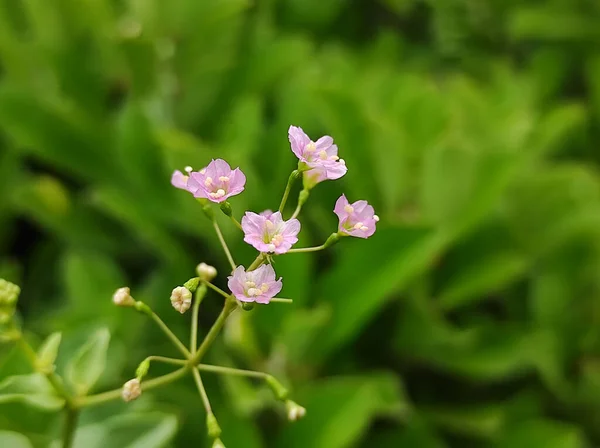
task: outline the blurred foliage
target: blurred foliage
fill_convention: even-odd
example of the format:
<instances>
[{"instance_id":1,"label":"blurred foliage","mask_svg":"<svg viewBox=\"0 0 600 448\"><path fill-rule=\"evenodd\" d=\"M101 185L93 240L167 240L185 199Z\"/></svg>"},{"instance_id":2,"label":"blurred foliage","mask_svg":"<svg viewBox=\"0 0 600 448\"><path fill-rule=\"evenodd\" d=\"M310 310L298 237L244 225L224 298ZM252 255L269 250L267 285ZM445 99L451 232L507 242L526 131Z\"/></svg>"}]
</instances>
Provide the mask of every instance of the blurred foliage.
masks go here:
<instances>
[{"instance_id":1,"label":"blurred foliage","mask_svg":"<svg viewBox=\"0 0 600 448\"><path fill-rule=\"evenodd\" d=\"M301 244L320 244L336 226L332 205L342 191L352 200L369 199L381 217L380 229L370 241L343 241L330 254L278 258L276 271L284 277L284 295L295 299L293 307L275 306L235 315L209 359L265 371L284 377L308 412L305 421L286 424L267 392L241 378L205 379L228 447L512 447L578 448L600 443L600 65L600 3L595 0L256 0L0 0L0 276L22 284L21 314L27 330L41 338L63 332L57 361L60 372L71 372L89 343L109 345L105 372L74 372L76 384L98 391L124 383L144 356L173 350L144 318L113 307L109 297L118 286L129 284L135 296L150 303L183 338L190 323L169 308L169 290L188 279L200 260L220 266L220 286L224 286L227 265L195 200L168 185L171 171L189 165L199 169L217 155L242 168L249 177L245 193L232 201L236 214L276 206L294 161L285 135L290 124L300 125L312 136L333 135L350 170L346 178L318 186L304 210ZM187 379L127 405L118 402L83 413L75 446L153 447L206 445L203 409ZM6 345L0 349L0 446L45 447L59 436L59 417L50 412L57 398L31 399L29 393L47 387L36 375L13 377L30 372L19 354ZM224 221L236 258L248 264L253 253ZM220 300L206 298L201 314L204 332L218 311Z\"/></svg>"}]
</instances>

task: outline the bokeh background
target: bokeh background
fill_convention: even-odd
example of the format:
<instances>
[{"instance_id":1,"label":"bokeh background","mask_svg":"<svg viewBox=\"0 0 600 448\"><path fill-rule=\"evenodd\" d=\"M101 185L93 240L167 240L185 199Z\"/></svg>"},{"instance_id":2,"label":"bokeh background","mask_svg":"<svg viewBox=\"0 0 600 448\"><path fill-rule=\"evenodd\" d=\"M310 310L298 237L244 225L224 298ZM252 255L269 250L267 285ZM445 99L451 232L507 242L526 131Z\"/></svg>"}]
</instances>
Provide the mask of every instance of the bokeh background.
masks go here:
<instances>
[{"instance_id":1,"label":"bokeh background","mask_svg":"<svg viewBox=\"0 0 600 448\"><path fill-rule=\"evenodd\" d=\"M337 227L332 205L340 194L371 201L382 220L372 240L345 240L328 252L277 258L276 269L284 278L284 296L294 298L294 306L274 305L234 315L207 361L269 371L283 379L308 411L306 420L290 425L267 389L244 379L204 377L228 447L417 447L578 448L600 444L600 101L600 3L595 0L58 0L0 0L0 276L22 285L19 315L34 346L55 330L63 333L58 371L97 328L109 328L111 336L106 369L94 392L115 388L133 376L137 364L149 354L177 355L156 328L139 314L112 306L111 295L118 286L130 285L135 297L148 303L186 340L190 316L175 313L168 300L171 289L194 275L194 266L203 260L220 268L218 284L224 288L228 267L210 226L191 196L169 186L171 170L204 166L212 157L224 158L247 173L246 191L231 201L238 219L243 211L276 208L295 160L286 138L290 123L303 127L314 139L326 133L334 137L350 170L342 180L318 185L302 213L301 246L319 244ZM192 382L186 379L127 404L115 402L83 413L77 447L173 447L208 446L201 403ZM39 409L25 401L0 404L0 429L24 433L35 447L45 447L59 436L62 416ZM31 371L16 349L0 347L0 379ZM255 255L225 219L222 223L236 259L247 264ZM223 300L211 295L201 307L201 329L207 331ZM152 376L169 371L156 365Z\"/></svg>"}]
</instances>

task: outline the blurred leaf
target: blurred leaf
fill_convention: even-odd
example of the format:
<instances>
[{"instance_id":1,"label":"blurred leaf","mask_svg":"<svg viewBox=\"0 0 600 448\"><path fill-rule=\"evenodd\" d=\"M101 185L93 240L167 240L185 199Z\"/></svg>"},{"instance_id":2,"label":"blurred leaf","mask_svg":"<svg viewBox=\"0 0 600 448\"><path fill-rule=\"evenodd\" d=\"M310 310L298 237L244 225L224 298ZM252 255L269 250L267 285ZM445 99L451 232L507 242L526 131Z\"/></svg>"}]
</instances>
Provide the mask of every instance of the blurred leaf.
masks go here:
<instances>
[{"instance_id":1,"label":"blurred leaf","mask_svg":"<svg viewBox=\"0 0 600 448\"><path fill-rule=\"evenodd\" d=\"M506 412L502 406L493 404L487 404L461 408L457 406L450 408L445 408L427 409L424 413L427 419L446 430L456 434L470 436L478 438L489 439L496 437L500 434L505 423L506 417Z\"/></svg>"},{"instance_id":2,"label":"blurred leaf","mask_svg":"<svg viewBox=\"0 0 600 448\"><path fill-rule=\"evenodd\" d=\"M362 435L374 417L384 414L399 418L405 415L408 410L408 405L399 378L391 374L382 373L368 376L330 378L315 384L304 392L298 395L301 404L308 409L306 416L294 425L286 427L277 442L277 446L286 447L323 447L334 448L351 446L352 442Z\"/></svg>"},{"instance_id":3,"label":"blurred leaf","mask_svg":"<svg viewBox=\"0 0 600 448\"><path fill-rule=\"evenodd\" d=\"M576 427L560 422L555 422L548 420L540 420L524 422L508 429L500 438L494 447L499 448L527 448L534 447L557 448L583 448L587 446L580 432Z\"/></svg>"},{"instance_id":4,"label":"blurred leaf","mask_svg":"<svg viewBox=\"0 0 600 448\"><path fill-rule=\"evenodd\" d=\"M27 437L21 434L9 431L0 431L0 446L8 448L33 448L33 446Z\"/></svg>"},{"instance_id":5,"label":"blurred leaf","mask_svg":"<svg viewBox=\"0 0 600 448\"><path fill-rule=\"evenodd\" d=\"M177 431L177 420L173 415L155 412L147 413L142 412L128 415L117 415L101 423L83 426L77 429L73 444L74 448L102 448L106 447L139 448L162 448L167 446ZM61 441L56 441L52 444L52 448L57 448L61 446Z\"/></svg>"},{"instance_id":6,"label":"blurred leaf","mask_svg":"<svg viewBox=\"0 0 600 448\"><path fill-rule=\"evenodd\" d=\"M66 367L66 378L73 387L78 395L83 395L87 394L97 381L105 369L106 363L106 356L110 338L110 332L106 329L102 329L97 331L88 341L74 356Z\"/></svg>"},{"instance_id":7,"label":"blurred leaf","mask_svg":"<svg viewBox=\"0 0 600 448\"><path fill-rule=\"evenodd\" d=\"M323 277L318 286L318 296L332 305L331 320L323 332L314 348L312 361L322 359L355 336L374 314L390 299L390 295L401 288L411 278L426 269L442 248L445 240L426 228L395 228L379 229L366 245L364 241L356 241L354 246L345 250L343 258ZM385 253L385 261L381 263L377 262L381 257ZM340 245L350 243L343 240Z\"/></svg>"},{"instance_id":8,"label":"blurred leaf","mask_svg":"<svg viewBox=\"0 0 600 448\"><path fill-rule=\"evenodd\" d=\"M39 349L37 354L40 364L48 368L52 368L56 359L61 341L62 337L62 333L57 332L50 335L43 343Z\"/></svg>"},{"instance_id":9,"label":"blurred leaf","mask_svg":"<svg viewBox=\"0 0 600 448\"><path fill-rule=\"evenodd\" d=\"M64 404L64 400L56 395L54 390L43 375L39 374L29 374L9 377L0 383L0 403L20 402L43 411L55 411L61 409Z\"/></svg>"}]
</instances>

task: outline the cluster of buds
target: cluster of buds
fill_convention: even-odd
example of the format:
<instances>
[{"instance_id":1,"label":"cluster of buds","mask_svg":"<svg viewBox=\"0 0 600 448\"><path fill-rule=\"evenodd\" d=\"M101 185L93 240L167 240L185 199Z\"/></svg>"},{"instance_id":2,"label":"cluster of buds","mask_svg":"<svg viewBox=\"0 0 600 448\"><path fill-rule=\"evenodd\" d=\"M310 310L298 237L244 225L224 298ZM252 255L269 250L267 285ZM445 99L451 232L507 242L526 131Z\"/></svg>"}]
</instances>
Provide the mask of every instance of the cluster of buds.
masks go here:
<instances>
[{"instance_id":1,"label":"cluster of buds","mask_svg":"<svg viewBox=\"0 0 600 448\"><path fill-rule=\"evenodd\" d=\"M12 319L15 312L16 306L20 292L20 287L4 279L0 279L0 326L9 323Z\"/></svg>"}]
</instances>

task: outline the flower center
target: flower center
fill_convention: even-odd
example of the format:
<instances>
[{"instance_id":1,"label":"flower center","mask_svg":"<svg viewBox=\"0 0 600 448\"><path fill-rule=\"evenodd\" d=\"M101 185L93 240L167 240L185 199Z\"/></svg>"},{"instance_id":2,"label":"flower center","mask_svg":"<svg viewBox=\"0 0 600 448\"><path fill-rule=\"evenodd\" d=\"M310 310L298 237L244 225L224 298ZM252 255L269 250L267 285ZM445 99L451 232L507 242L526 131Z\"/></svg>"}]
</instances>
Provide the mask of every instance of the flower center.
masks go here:
<instances>
[{"instance_id":1,"label":"flower center","mask_svg":"<svg viewBox=\"0 0 600 448\"><path fill-rule=\"evenodd\" d=\"M246 295L249 297L255 297L265 293L268 291L269 287L266 283L262 283L258 288L255 283L251 281L247 281L246 283L245 281L246 289Z\"/></svg>"},{"instance_id":2,"label":"flower center","mask_svg":"<svg viewBox=\"0 0 600 448\"><path fill-rule=\"evenodd\" d=\"M354 208L350 205L349 204L345 205L344 209L348 214L352 214L354 212Z\"/></svg>"}]
</instances>

